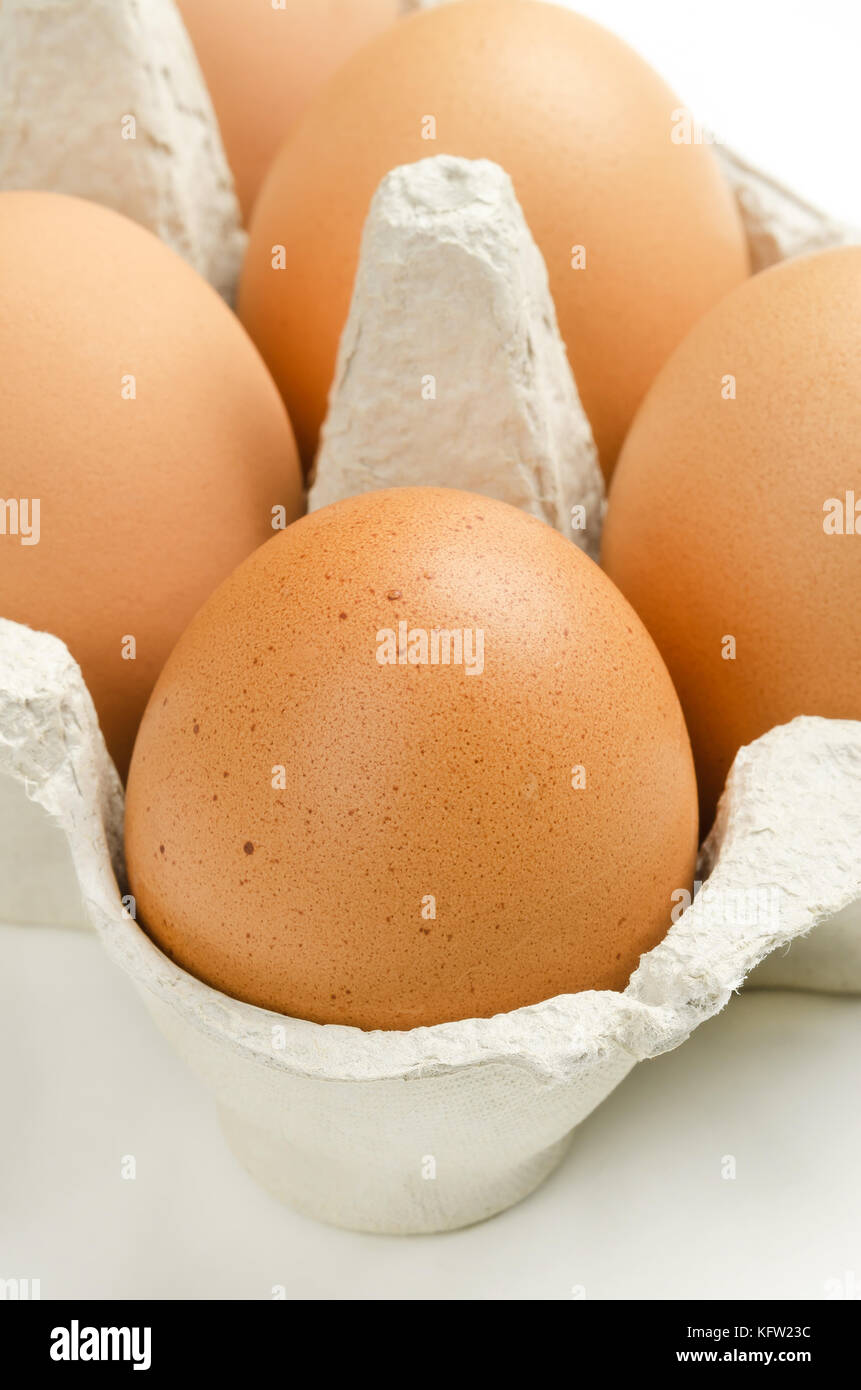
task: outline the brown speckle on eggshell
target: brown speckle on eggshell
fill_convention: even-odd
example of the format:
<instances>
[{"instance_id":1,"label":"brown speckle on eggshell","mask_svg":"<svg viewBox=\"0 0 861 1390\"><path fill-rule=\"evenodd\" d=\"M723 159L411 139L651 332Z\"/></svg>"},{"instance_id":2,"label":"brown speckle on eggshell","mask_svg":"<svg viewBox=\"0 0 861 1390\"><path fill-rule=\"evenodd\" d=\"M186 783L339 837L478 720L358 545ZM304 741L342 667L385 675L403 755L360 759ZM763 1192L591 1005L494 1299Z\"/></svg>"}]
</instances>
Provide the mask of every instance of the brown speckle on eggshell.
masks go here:
<instances>
[{"instance_id":1,"label":"brown speckle on eggshell","mask_svg":"<svg viewBox=\"0 0 861 1390\"><path fill-rule=\"evenodd\" d=\"M623 987L642 952L655 945L669 926L672 892L690 885L696 848L696 798L689 744L674 689L650 639L619 593L584 554L556 531L506 504L445 489L400 489L347 499L301 520L262 547L216 591L176 646L142 723L129 780L125 842L131 883L145 928L188 970L228 994L283 1013L322 1022L400 1029L508 1010L564 992ZM409 630L482 629L485 667L472 675L463 664L379 664L380 633L394 626L390 592L396 575ZM175 847L171 862L152 865L147 848L160 837ZM189 714L205 705L209 712L197 738L189 734ZM253 845L239 888L235 844ZM263 715L252 739L245 710L251 701ZM586 789L571 787L572 764L587 768ZM351 615L348 636L338 616L345 602Z\"/></svg>"}]
</instances>

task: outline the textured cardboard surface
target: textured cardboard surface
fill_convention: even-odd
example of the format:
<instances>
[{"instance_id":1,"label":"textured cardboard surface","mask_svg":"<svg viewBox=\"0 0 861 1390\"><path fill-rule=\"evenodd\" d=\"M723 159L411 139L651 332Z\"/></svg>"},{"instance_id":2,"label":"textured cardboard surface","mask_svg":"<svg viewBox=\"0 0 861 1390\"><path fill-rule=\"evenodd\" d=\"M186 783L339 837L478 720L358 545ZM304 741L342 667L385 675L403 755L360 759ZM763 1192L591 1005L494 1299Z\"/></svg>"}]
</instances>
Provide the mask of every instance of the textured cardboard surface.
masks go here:
<instances>
[{"instance_id":1,"label":"textured cardboard surface","mask_svg":"<svg viewBox=\"0 0 861 1390\"><path fill-rule=\"evenodd\" d=\"M382 180L368 214L349 318L344 329L309 502L310 510L370 489L409 485L453 486L508 502L555 526L597 559L605 497L596 450L559 331L544 260L530 233L508 176L496 163L441 155L395 169ZM571 508L580 507L574 527Z\"/></svg>"}]
</instances>

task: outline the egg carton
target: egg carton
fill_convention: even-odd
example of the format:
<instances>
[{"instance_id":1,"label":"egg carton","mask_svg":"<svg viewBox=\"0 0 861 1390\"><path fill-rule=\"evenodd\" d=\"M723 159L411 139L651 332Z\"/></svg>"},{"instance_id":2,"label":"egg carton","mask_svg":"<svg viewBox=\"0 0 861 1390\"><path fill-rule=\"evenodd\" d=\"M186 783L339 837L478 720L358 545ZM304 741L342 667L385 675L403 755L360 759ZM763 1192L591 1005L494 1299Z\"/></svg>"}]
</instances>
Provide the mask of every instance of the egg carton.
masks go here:
<instances>
[{"instance_id":1,"label":"egg carton","mask_svg":"<svg viewBox=\"0 0 861 1390\"><path fill-rule=\"evenodd\" d=\"M561 1159L573 1130L637 1063L677 1046L743 983L861 991L861 724L805 718L774 730L738 754L699 866L706 885L656 949L644 956L626 991L563 996L500 1016L401 1032L368 1032L286 1018L230 999L190 976L161 954L123 906L122 792L78 668L58 639L0 621L0 914L10 920L90 923L138 989L163 1033L214 1091L226 1137L253 1176L280 1197L325 1220L365 1230L396 1232L446 1230L489 1216L527 1195ZM594 555L599 545L605 495L594 443L559 334L543 264L505 172L488 162L437 157L387 175L372 204L310 497L311 507L372 487L453 481L439 474L457 440L459 487L508 500L548 520ZM0 53L24 78L14 100L0 91L0 187L40 187L75 193L115 207L157 232L232 301L244 243L235 196L208 95L172 0L8 0L0 11ZM861 238L718 145L746 227L753 268ZM415 404L382 410L380 383L394 382L415 342L444 349L457 390L434 403L433 438L416 429ZM459 342L492 316L499 332L483 344L492 392L459 369ZM440 340L438 305L449 273L458 287L457 314ZM141 143L122 142L115 129L118 106L135 106ZM71 50L81 57L74 86L66 60ZM487 458L504 458L508 466L488 477Z\"/></svg>"},{"instance_id":2,"label":"egg carton","mask_svg":"<svg viewBox=\"0 0 861 1390\"><path fill-rule=\"evenodd\" d=\"M625 991L584 991L502 1014L404 1031L370 1031L293 1019L234 1000L194 978L161 953L134 919L125 886L122 846L123 795L79 668L58 638L0 620L0 769L53 818L67 842L88 916L113 960L129 975L162 1033L215 1094L221 1125L231 1147L250 1173L277 1197L324 1221L369 1232L440 1232L484 1219L528 1195L560 1162L574 1130L638 1063L670 1050L722 1007L759 961L814 932L861 899L861 722L801 718L771 731L738 753L703 854L708 880L659 945L643 956Z\"/></svg>"}]
</instances>

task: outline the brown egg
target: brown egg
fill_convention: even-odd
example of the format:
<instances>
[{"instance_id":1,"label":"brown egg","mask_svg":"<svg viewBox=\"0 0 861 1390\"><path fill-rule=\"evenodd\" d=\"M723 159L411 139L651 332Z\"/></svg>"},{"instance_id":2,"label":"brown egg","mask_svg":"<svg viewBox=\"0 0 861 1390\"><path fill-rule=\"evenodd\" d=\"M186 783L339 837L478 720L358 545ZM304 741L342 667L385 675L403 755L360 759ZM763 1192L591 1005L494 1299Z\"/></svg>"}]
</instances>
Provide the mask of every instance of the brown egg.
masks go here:
<instances>
[{"instance_id":1,"label":"brown egg","mask_svg":"<svg viewBox=\"0 0 861 1390\"><path fill-rule=\"evenodd\" d=\"M271 0L179 0L179 7L191 37L213 101L244 216L248 217L267 169L283 137L319 87L358 48L398 18L401 8L399 0L289 0L276 7Z\"/></svg>"},{"instance_id":2,"label":"brown egg","mask_svg":"<svg viewBox=\"0 0 861 1390\"><path fill-rule=\"evenodd\" d=\"M672 893L691 882L696 846L696 790L688 740L676 694L654 646L634 613L596 565L558 532L504 503L453 490L403 488L349 498L302 519L256 552L218 589L180 640L155 688L138 736L128 783L126 857L139 918L162 949L188 970L229 995L294 1016L371 1028L399 1029L508 1010L568 991L623 988L641 953L655 945L668 928Z\"/></svg>"},{"instance_id":3,"label":"brown egg","mask_svg":"<svg viewBox=\"0 0 861 1390\"><path fill-rule=\"evenodd\" d=\"M737 748L798 715L861 719L861 386L861 247L793 260L747 281L701 321L668 362L637 415L613 480L603 544L603 565L640 613L666 660L685 710L698 770L704 823L709 821Z\"/></svg>"},{"instance_id":4,"label":"brown egg","mask_svg":"<svg viewBox=\"0 0 861 1390\"><path fill-rule=\"evenodd\" d=\"M288 522L300 513L303 498L295 445L282 402L254 346L222 300L199 276L152 235L117 213L72 197L37 192L0 193L0 450L3 498L0 519L0 615L59 635L81 665L114 760L124 774L145 702L172 645L211 590L254 548L272 534L272 506L283 505Z\"/></svg>"},{"instance_id":5,"label":"brown egg","mask_svg":"<svg viewBox=\"0 0 861 1390\"><path fill-rule=\"evenodd\" d=\"M608 475L636 407L662 362L700 315L749 272L746 245L735 202L707 145L673 143L679 100L630 48L599 26L555 5L517 0L480 0L441 7L406 18L356 55L319 94L286 141L268 175L255 209L238 308L284 394L306 465L312 458L331 383L339 337L347 315L364 219L377 183L390 168L441 153L493 159L509 172L529 225L546 261L559 324ZM572 268L574 247L585 247L585 268ZM282 265L274 248L286 248Z\"/></svg>"}]
</instances>

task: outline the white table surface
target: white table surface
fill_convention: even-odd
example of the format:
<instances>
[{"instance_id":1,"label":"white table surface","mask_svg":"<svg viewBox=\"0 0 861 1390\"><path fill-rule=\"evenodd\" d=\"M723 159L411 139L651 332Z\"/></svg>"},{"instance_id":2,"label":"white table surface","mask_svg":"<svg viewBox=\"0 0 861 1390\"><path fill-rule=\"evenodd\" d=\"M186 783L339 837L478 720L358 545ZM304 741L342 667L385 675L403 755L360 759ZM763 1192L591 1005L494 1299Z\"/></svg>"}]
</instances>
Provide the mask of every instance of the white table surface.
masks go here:
<instances>
[{"instance_id":1,"label":"white table surface","mask_svg":"<svg viewBox=\"0 0 861 1390\"><path fill-rule=\"evenodd\" d=\"M228 1150L216 1125L213 1101L159 1036L127 978L109 962L94 935L66 928L0 927L0 1277L40 1278L42 1297L271 1298L274 1285L299 1299L569 1299L577 1285L592 1299L765 1297L825 1299L841 1286L861 1294L861 1112L857 1071L861 1044L861 1000L784 992L742 994L676 1052L640 1066L579 1129L564 1164L538 1192L510 1212L458 1233L416 1238L370 1236L330 1229L281 1206L253 1183ZM125 1154L137 1160L133 1182L120 1175ZM720 1176L725 1155L736 1158L735 1180Z\"/></svg>"}]
</instances>

